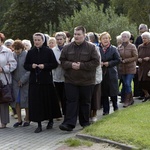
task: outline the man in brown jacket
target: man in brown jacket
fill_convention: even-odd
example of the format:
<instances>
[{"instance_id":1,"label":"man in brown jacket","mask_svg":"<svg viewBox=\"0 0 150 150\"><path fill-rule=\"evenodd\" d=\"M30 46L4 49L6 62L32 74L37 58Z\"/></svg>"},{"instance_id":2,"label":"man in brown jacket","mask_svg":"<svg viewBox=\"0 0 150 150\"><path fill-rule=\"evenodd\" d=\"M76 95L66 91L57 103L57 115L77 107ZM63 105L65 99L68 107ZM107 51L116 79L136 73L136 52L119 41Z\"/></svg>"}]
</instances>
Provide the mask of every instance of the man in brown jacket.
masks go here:
<instances>
[{"instance_id":1,"label":"man in brown jacket","mask_svg":"<svg viewBox=\"0 0 150 150\"><path fill-rule=\"evenodd\" d=\"M60 59L63 69L64 67L65 73L65 89L67 101L66 102L66 112L63 123L58 127L62 130L68 131L72 131L74 127L75 129L78 113L79 115L79 122L82 127L88 126L90 124L89 121L90 112L91 98L95 82L95 78L96 68L99 64L99 56L95 48L95 46L85 41L85 33L86 31L84 27L80 26L79 26L74 29L74 39L75 41L65 46L64 47L61 54Z\"/></svg>"}]
</instances>

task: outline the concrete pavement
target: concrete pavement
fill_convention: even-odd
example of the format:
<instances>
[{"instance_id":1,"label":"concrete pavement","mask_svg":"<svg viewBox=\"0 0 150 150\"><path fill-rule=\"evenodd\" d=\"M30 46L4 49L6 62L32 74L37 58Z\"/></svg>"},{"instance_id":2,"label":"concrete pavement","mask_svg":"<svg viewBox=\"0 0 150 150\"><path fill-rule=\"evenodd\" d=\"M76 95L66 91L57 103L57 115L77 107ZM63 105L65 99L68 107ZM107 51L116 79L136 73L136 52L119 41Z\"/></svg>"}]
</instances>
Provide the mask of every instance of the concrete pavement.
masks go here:
<instances>
[{"instance_id":1,"label":"concrete pavement","mask_svg":"<svg viewBox=\"0 0 150 150\"><path fill-rule=\"evenodd\" d=\"M46 129L47 121L43 122L42 121L42 125L43 131L39 133L34 133L35 128L36 130L37 124L32 122L31 121L31 125L27 127L23 127L21 126L17 128L14 128L13 125L17 120L10 116L10 122L5 129L0 129L0 150L55 150L59 147L63 145L63 141L68 138L73 137L82 130L82 128L77 122L77 125L75 129L72 132L62 131L59 129L59 125L61 124L63 120L59 121L54 120L54 124L53 129L49 129L49 130ZM101 119L102 117L102 109L98 111L98 119ZM136 103L142 102L139 100L135 100L135 104ZM122 104L118 103L119 104L119 108L122 109ZM112 107L111 105L111 112L113 112Z\"/></svg>"}]
</instances>

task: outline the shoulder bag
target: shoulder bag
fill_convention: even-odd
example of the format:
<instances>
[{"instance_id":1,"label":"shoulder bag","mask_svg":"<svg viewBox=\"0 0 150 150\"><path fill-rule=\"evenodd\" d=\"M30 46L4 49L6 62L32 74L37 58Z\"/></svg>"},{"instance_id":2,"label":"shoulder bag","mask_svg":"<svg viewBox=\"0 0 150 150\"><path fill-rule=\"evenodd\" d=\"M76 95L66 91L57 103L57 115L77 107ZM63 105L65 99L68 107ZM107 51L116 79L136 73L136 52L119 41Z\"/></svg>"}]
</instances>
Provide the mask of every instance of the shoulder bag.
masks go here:
<instances>
[{"instance_id":1,"label":"shoulder bag","mask_svg":"<svg viewBox=\"0 0 150 150\"><path fill-rule=\"evenodd\" d=\"M6 74L3 69L2 69L7 82L7 85L3 85L2 81L0 81L0 104L6 103L10 103L14 101L14 99L12 93L12 84L9 84Z\"/></svg>"}]
</instances>

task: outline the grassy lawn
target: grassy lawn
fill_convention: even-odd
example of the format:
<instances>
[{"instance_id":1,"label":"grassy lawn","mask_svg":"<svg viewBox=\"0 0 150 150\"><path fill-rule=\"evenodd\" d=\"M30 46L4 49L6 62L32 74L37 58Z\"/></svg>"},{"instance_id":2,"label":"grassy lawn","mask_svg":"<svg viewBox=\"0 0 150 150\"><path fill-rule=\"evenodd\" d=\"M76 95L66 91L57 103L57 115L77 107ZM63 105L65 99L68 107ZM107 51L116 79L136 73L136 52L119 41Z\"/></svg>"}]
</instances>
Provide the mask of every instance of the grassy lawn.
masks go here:
<instances>
[{"instance_id":1,"label":"grassy lawn","mask_svg":"<svg viewBox=\"0 0 150 150\"><path fill-rule=\"evenodd\" d=\"M135 105L131 106L127 108L120 110L109 115L104 117L100 120L94 124L86 128L82 131L83 134L87 134L98 137L103 138L109 139L115 141L127 144L133 145L139 148L140 149L150 149L150 102L144 102L146 103L142 103Z\"/></svg>"}]
</instances>

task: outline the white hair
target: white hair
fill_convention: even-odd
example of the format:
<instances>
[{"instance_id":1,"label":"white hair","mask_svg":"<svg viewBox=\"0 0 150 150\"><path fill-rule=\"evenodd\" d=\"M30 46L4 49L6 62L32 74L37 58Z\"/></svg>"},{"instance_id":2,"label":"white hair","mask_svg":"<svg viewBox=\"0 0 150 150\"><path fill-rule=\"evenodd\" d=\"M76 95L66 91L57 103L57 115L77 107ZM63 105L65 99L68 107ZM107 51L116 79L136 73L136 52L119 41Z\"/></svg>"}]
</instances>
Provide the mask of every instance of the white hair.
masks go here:
<instances>
[{"instance_id":1,"label":"white hair","mask_svg":"<svg viewBox=\"0 0 150 150\"><path fill-rule=\"evenodd\" d=\"M150 41L150 32L147 32L147 31L141 34L142 39L144 36L148 38Z\"/></svg>"},{"instance_id":2,"label":"white hair","mask_svg":"<svg viewBox=\"0 0 150 150\"><path fill-rule=\"evenodd\" d=\"M116 36L116 40L121 40L121 35L117 35L119 36Z\"/></svg>"},{"instance_id":3,"label":"white hair","mask_svg":"<svg viewBox=\"0 0 150 150\"><path fill-rule=\"evenodd\" d=\"M120 34L122 38L123 33L124 34L126 34L129 38L130 40L131 36L131 33L128 31L124 31Z\"/></svg>"},{"instance_id":4,"label":"white hair","mask_svg":"<svg viewBox=\"0 0 150 150\"><path fill-rule=\"evenodd\" d=\"M32 47L31 42L30 40L25 39L21 41L23 42L22 43L27 45L31 48Z\"/></svg>"}]
</instances>

